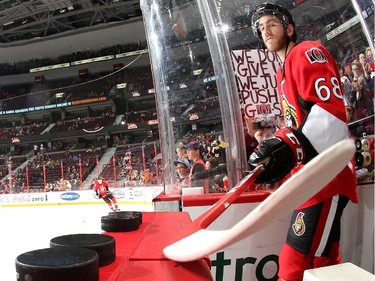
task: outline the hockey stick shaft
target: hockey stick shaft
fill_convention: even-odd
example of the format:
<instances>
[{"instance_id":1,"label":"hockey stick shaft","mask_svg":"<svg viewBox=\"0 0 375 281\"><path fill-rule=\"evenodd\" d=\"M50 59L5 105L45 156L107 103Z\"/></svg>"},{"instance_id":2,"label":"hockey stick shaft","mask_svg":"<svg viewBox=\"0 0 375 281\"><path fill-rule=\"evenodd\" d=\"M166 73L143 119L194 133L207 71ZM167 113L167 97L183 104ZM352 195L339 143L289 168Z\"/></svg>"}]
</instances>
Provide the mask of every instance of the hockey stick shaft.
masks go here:
<instances>
[{"instance_id":1,"label":"hockey stick shaft","mask_svg":"<svg viewBox=\"0 0 375 281\"><path fill-rule=\"evenodd\" d=\"M206 228L224 212L246 189L250 187L250 186L261 172L263 171L263 166L258 166L251 173L246 176L234 187L225 195L218 201L209 209L193 222L199 222L200 228Z\"/></svg>"},{"instance_id":2,"label":"hockey stick shaft","mask_svg":"<svg viewBox=\"0 0 375 281\"><path fill-rule=\"evenodd\" d=\"M254 181L257 177L263 170L263 166L257 166L251 173L247 175L234 187L224 195L213 205L205 212L197 218L191 223L187 225L176 234L173 239L174 240L169 243L173 243L199 230L207 227L221 215L241 194L248 188L252 185Z\"/></svg>"},{"instance_id":3,"label":"hockey stick shaft","mask_svg":"<svg viewBox=\"0 0 375 281\"><path fill-rule=\"evenodd\" d=\"M231 228L226 230L210 230L202 229L194 233L167 247L163 251L164 255L170 259L183 262L195 260L211 254L243 239L266 226L281 215L296 208L304 202L312 197L326 185L341 171L347 166L354 154L356 148L352 140L343 140L320 154L303 167L300 171L295 174L290 178L280 187L262 202L250 213Z\"/></svg>"}]
</instances>

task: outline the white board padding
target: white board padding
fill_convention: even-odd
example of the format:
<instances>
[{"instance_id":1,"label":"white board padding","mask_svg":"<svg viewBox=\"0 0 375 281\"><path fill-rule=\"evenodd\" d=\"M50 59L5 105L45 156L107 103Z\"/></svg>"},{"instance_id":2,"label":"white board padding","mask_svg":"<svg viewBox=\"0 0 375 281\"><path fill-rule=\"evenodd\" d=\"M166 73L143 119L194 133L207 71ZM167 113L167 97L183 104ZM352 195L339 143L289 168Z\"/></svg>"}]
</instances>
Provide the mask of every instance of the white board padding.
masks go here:
<instances>
[{"instance_id":1,"label":"white board padding","mask_svg":"<svg viewBox=\"0 0 375 281\"><path fill-rule=\"evenodd\" d=\"M375 281L375 276L369 272L353 264L348 262L349 263L344 263L336 265L307 270L304 272L304 276L303 281Z\"/></svg>"}]
</instances>

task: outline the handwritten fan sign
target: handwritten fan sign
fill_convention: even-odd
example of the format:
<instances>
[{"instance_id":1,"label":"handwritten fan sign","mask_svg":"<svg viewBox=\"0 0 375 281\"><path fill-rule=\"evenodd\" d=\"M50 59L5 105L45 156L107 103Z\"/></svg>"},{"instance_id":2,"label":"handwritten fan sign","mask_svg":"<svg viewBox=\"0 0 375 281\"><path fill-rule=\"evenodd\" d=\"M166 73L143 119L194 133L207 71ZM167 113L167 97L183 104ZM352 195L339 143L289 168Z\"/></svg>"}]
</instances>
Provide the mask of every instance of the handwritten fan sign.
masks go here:
<instances>
[{"instance_id":1,"label":"handwritten fan sign","mask_svg":"<svg viewBox=\"0 0 375 281\"><path fill-rule=\"evenodd\" d=\"M268 50L255 49L253 50L233 50L231 54L237 82L243 105L245 117L250 118L262 118L278 116L282 114L281 107L277 90L276 76L276 72L280 64L280 62L276 54L266 51Z\"/></svg>"}]
</instances>

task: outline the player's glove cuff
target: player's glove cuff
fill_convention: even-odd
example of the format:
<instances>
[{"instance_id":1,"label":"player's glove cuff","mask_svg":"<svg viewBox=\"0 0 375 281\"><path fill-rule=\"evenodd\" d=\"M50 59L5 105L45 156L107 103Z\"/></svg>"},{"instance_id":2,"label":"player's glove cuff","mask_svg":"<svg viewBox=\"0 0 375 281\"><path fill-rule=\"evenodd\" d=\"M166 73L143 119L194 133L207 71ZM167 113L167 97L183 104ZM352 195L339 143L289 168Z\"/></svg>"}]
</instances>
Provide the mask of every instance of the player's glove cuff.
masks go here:
<instances>
[{"instance_id":1,"label":"player's glove cuff","mask_svg":"<svg viewBox=\"0 0 375 281\"><path fill-rule=\"evenodd\" d=\"M285 142L286 142L293 152L295 160L295 166L298 166L302 164L305 164L318 154L304 134L302 134L299 130L295 130L291 128L284 128L277 131L274 135L280 138Z\"/></svg>"},{"instance_id":2,"label":"player's glove cuff","mask_svg":"<svg viewBox=\"0 0 375 281\"><path fill-rule=\"evenodd\" d=\"M295 165L298 166L303 163L304 163L306 156L306 154L301 142L297 136L297 135L296 131L290 128L284 128L275 132L274 137L278 137L284 141L291 149L293 153L295 161Z\"/></svg>"}]
</instances>

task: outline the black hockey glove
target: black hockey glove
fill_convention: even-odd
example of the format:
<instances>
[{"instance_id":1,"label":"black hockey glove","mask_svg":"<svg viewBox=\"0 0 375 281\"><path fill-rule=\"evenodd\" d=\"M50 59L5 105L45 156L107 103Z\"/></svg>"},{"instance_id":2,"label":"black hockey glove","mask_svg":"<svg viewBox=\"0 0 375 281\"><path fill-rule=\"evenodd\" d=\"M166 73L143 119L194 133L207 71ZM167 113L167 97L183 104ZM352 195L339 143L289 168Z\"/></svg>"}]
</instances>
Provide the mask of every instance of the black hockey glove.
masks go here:
<instances>
[{"instance_id":1,"label":"black hockey glove","mask_svg":"<svg viewBox=\"0 0 375 281\"><path fill-rule=\"evenodd\" d=\"M274 137L268 139L263 142L260 148L251 155L248 161L250 165L256 166L262 164L264 165L264 170L255 181L255 183L274 183L282 179L295 167L306 163L312 159L317 153L305 136L297 130L289 128L284 128L275 132Z\"/></svg>"},{"instance_id":2,"label":"black hockey glove","mask_svg":"<svg viewBox=\"0 0 375 281\"><path fill-rule=\"evenodd\" d=\"M251 154L248 162L250 165L257 166L263 163L264 167L264 171L259 175L255 181L255 183L274 183L284 178L292 169L295 165L295 158L292 150L289 145L279 138L274 137L268 139L264 141L259 149Z\"/></svg>"}]
</instances>

